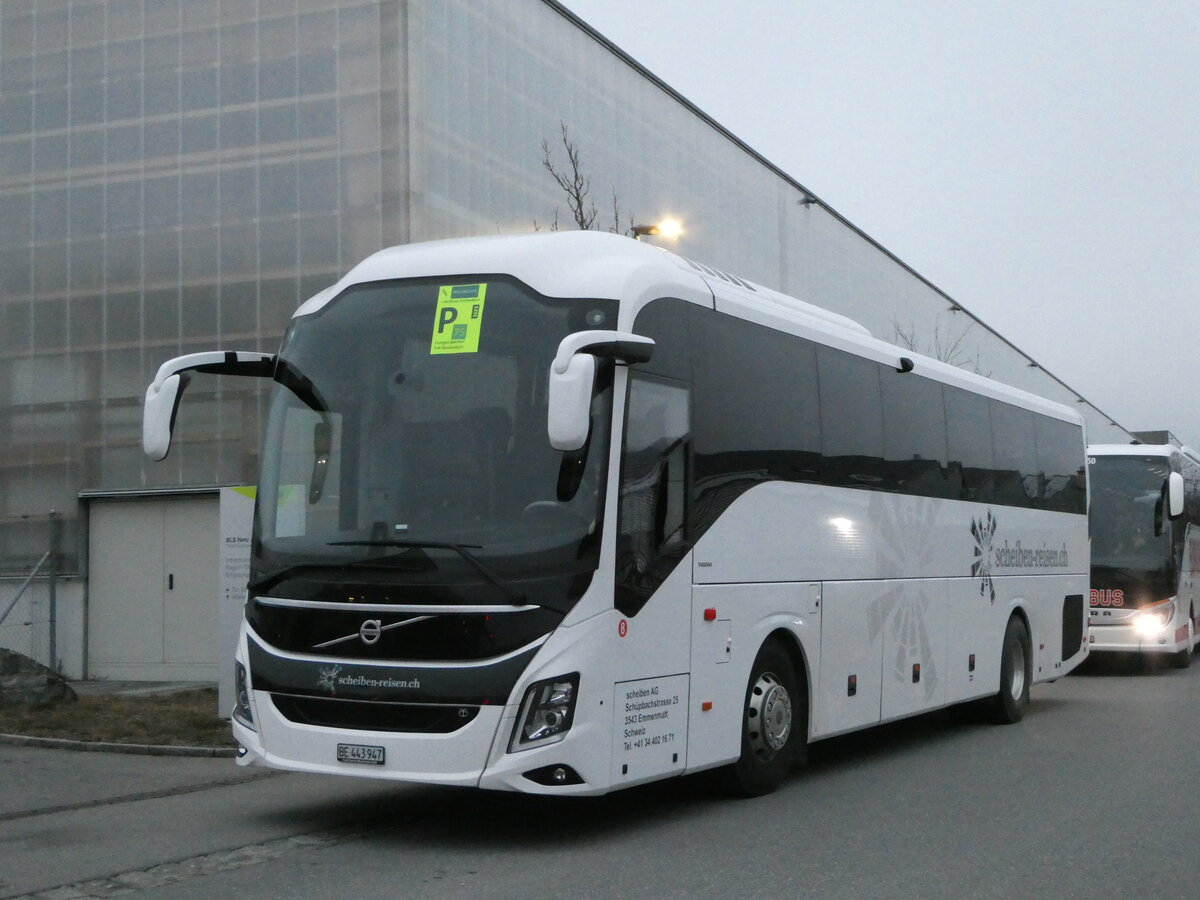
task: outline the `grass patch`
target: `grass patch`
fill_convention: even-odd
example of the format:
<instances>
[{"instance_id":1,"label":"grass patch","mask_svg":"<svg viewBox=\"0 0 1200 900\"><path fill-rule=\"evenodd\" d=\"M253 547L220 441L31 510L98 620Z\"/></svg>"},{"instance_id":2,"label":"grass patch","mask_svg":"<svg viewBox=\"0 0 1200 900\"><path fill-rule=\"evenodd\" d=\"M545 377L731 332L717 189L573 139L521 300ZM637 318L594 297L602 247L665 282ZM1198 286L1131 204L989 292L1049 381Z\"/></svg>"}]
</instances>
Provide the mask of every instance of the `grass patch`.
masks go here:
<instances>
[{"instance_id":1,"label":"grass patch","mask_svg":"<svg viewBox=\"0 0 1200 900\"><path fill-rule=\"evenodd\" d=\"M231 734L229 722L217 715L217 691L211 687L172 693L124 695L81 696L76 702L59 704L44 708L0 708L0 733L89 741L196 747L236 747Z\"/></svg>"}]
</instances>

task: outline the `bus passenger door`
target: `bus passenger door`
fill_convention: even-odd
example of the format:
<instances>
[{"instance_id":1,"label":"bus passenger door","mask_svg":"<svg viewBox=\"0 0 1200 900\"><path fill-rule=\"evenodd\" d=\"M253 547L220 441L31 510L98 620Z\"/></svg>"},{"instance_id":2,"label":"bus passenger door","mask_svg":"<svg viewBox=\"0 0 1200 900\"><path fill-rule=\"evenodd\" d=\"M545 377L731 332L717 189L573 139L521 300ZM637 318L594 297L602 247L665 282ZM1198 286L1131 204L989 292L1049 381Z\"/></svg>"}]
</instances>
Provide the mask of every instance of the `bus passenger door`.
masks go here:
<instances>
[{"instance_id":1,"label":"bus passenger door","mask_svg":"<svg viewBox=\"0 0 1200 900\"><path fill-rule=\"evenodd\" d=\"M617 533L615 605L624 615L637 615L691 548L687 532L687 495L690 435L689 390L684 384L656 378L634 375L630 381L621 469ZM682 620L687 610L675 610Z\"/></svg>"}]
</instances>

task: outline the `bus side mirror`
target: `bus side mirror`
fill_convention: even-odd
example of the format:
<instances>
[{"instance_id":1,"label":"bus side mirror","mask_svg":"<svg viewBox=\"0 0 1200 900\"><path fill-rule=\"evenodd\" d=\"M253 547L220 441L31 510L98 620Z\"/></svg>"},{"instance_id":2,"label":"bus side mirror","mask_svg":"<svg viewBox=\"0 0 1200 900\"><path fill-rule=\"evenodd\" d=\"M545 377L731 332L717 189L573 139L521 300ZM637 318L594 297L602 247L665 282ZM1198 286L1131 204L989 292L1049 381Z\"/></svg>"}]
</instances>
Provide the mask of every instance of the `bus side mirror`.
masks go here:
<instances>
[{"instance_id":1,"label":"bus side mirror","mask_svg":"<svg viewBox=\"0 0 1200 900\"><path fill-rule=\"evenodd\" d=\"M651 339L630 333L594 330L571 333L562 339L550 370L547 425L550 444L556 450L571 452L581 449L586 443L590 426L591 400L595 379L597 357L609 358L627 364L649 361L655 344Z\"/></svg>"},{"instance_id":2,"label":"bus side mirror","mask_svg":"<svg viewBox=\"0 0 1200 900\"><path fill-rule=\"evenodd\" d=\"M1182 515L1184 511L1184 480L1181 474L1176 471L1169 474L1167 482L1168 510L1169 517L1173 519Z\"/></svg>"},{"instance_id":3,"label":"bus side mirror","mask_svg":"<svg viewBox=\"0 0 1200 900\"><path fill-rule=\"evenodd\" d=\"M549 384L548 409L548 434L551 447L561 451L577 451L585 445L590 426L591 398L595 380L596 362L594 357L582 353L571 357L565 372L559 373L552 367Z\"/></svg>"},{"instance_id":4,"label":"bus side mirror","mask_svg":"<svg viewBox=\"0 0 1200 900\"><path fill-rule=\"evenodd\" d=\"M181 356L163 363L147 390L143 411L142 443L145 454L154 461L162 461L169 452L179 402L193 371L230 375L271 378L277 361L275 355L249 351L209 351Z\"/></svg>"},{"instance_id":5,"label":"bus side mirror","mask_svg":"<svg viewBox=\"0 0 1200 900\"><path fill-rule=\"evenodd\" d=\"M157 389L153 383L147 390L143 415L142 441L145 454L154 461L161 461L167 456L170 448L175 420L181 396L190 379L190 373L177 373L168 376Z\"/></svg>"}]
</instances>

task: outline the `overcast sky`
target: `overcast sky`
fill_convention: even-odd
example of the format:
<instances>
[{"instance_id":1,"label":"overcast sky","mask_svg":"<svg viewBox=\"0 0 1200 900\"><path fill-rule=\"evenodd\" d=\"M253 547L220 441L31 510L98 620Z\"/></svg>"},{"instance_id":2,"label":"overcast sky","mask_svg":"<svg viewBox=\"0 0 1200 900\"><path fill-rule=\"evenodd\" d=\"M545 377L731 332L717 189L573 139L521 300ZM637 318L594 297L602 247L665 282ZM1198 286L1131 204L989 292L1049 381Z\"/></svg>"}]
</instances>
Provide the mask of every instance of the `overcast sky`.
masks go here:
<instances>
[{"instance_id":1,"label":"overcast sky","mask_svg":"<svg viewBox=\"0 0 1200 900\"><path fill-rule=\"evenodd\" d=\"M1200 2L1081 0L895 0L563 0L565 5L664 81L1128 429L1171 429L1186 442L1200 448L1200 25Z\"/></svg>"}]
</instances>

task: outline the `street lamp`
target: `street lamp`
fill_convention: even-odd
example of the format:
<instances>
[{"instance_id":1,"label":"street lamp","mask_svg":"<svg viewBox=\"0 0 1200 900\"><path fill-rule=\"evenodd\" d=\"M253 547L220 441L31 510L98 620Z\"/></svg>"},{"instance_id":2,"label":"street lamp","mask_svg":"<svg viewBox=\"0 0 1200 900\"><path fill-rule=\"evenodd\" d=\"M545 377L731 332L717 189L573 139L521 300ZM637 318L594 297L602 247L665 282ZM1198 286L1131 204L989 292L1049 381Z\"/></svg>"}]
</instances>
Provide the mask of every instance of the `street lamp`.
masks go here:
<instances>
[{"instance_id":1,"label":"street lamp","mask_svg":"<svg viewBox=\"0 0 1200 900\"><path fill-rule=\"evenodd\" d=\"M633 225L632 230L634 239L639 240L644 236L659 236L674 240L680 236L683 230L681 224L675 219L665 219L657 224L651 225Z\"/></svg>"}]
</instances>

